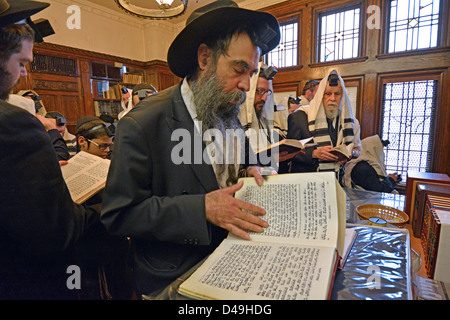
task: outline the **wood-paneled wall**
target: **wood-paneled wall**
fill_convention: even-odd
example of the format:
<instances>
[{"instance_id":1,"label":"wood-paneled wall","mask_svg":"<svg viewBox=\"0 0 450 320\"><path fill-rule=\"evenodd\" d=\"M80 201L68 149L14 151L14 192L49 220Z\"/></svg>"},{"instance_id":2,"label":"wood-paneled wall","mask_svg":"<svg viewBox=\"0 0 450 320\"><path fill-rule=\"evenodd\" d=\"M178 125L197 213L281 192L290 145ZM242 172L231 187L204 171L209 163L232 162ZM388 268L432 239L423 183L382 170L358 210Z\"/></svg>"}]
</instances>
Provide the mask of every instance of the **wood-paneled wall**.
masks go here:
<instances>
[{"instance_id":1,"label":"wood-paneled wall","mask_svg":"<svg viewBox=\"0 0 450 320\"><path fill-rule=\"evenodd\" d=\"M76 61L76 70L75 74L65 75L49 72L39 72L30 70L30 66L27 67L29 71L27 77L21 80L15 92L25 89L34 89L41 97L44 105L47 111L57 111L62 113L68 121L67 126L70 132L74 134L77 120L86 115L94 115L93 97L91 89L91 62L99 62L114 65L115 62L121 63L132 69L143 71L145 81L152 84L157 90L162 90L175 84L182 80L172 74L166 62L157 60L146 62L137 61L100 53L93 52L44 42L34 46L34 55L39 54L57 57L72 59Z\"/></svg>"},{"instance_id":2,"label":"wood-paneled wall","mask_svg":"<svg viewBox=\"0 0 450 320\"><path fill-rule=\"evenodd\" d=\"M347 85L358 86L359 95L357 100L356 115L361 124L361 138L381 133L381 103L382 87L384 83L395 81L435 79L439 81L438 97L432 171L450 174L450 134L449 83L448 78L450 63L450 36L448 35L450 10L448 1L441 1L444 20L441 25L441 46L431 49L408 52L389 54L384 53L384 43L386 39L386 13L388 1L384 0L338 1L332 0L292 0L263 9L277 17L280 22L297 19L299 26L299 40L298 59L299 63L298 67L280 68L273 81L275 91L296 91L299 96L307 79L322 79L331 69L336 69L344 79ZM361 12L363 24L361 32L361 58L321 63L317 63L316 57L316 42L318 13L326 10L361 3ZM369 29L366 24L367 19L374 13L367 13L367 8L372 5L377 5L381 10L381 29Z\"/></svg>"}]
</instances>

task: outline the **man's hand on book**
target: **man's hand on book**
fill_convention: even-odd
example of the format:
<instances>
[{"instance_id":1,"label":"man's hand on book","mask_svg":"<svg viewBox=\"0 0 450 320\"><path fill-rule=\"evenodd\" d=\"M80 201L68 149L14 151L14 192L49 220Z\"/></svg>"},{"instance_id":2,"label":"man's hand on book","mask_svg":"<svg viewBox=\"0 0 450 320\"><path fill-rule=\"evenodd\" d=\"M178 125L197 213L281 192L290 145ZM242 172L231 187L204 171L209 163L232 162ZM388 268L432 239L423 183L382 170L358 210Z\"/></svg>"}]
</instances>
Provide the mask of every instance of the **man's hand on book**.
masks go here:
<instances>
[{"instance_id":1,"label":"man's hand on book","mask_svg":"<svg viewBox=\"0 0 450 320\"><path fill-rule=\"evenodd\" d=\"M205 197L205 204L206 218L209 222L222 228L246 240L250 239L248 232L249 231L261 233L268 227L268 223L257 216L258 215L265 215L266 211L262 208L246 202L237 199L232 196L237 191L243 187L243 181L229 187L210 192Z\"/></svg>"},{"instance_id":2,"label":"man's hand on book","mask_svg":"<svg viewBox=\"0 0 450 320\"><path fill-rule=\"evenodd\" d=\"M314 158L316 158L320 160L329 161L334 161L334 162L338 161L338 156L335 155L330 152L334 149L333 148L332 146L322 146L324 147L319 147L313 151L312 156Z\"/></svg>"}]
</instances>

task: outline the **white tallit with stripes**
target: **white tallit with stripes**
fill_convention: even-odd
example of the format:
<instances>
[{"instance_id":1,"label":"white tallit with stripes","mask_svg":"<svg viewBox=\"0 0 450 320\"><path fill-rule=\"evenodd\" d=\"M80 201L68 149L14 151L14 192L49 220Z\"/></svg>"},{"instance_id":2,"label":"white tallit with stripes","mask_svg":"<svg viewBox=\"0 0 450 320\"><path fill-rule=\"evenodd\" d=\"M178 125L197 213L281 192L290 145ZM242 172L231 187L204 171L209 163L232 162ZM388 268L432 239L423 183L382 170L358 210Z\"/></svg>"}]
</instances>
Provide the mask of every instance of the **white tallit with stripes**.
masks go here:
<instances>
[{"instance_id":1,"label":"white tallit with stripes","mask_svg":"<svg viewBox=\"0 0 450 320\"><path fill-rule=\"evenodd\" d=\"M317 91L309 106L302 106L298 108L304 111L308 117L309 130L314 138L314 142L319 144L319 147L333 145L328 130L328 126L324 108L322 101L325 89L328 82L329 74L321 80ZM356 148L361 149L361 146L358 131L358 136L355 140L355 120L347 91L343 80L338 73L339 80L341 85L342 91L341 99L339 107L339 123L336 123L338 130L336 146L343 144L347 145L354 142ZM339 172L340 166L339 162L325 161L319 161L318 171L332 171Z\"/></svg>"},{"instance_id":2,"label":"white tallit with stripes","mask_svg":"<svg viewBox=\"0 0 450 320\"><path fill-rule=\"evenodd\" d=\"M241 109L238 117L248 137L253 151L256 152L261 149L265 148L274 142L273 130L274 126L274 103L273 94L268 96L266 102L263 106L261 120L258 121L254 107L255 94L259 75L259 71L253 75L250 81L250 88L248 92L246 92L246 101L241 105ZM269 88L273 91L272 81L270 79L269 84ZM259 62L258 70L261 70L262 62Z\"/></svg>"},{"instance_id":3,"label":"white tallit with stripes","mask_svg":"<svg viewBox=\"0 0 450 320\"><path fill-rule=\"evenodd\" d=\"M355 159L353 159L346 163L345 168L345 173L342 180L344 187L364 190L363 188L357 185L352 185L351 173L355 165L361 161L365 161L374 168L378 175L380 180L381 181L385 179L387 175L385 164L385 155L383 150L384 146L378 135L373 135L362 140L362 150L359 157Z\"/></svg>"}]
</instances>

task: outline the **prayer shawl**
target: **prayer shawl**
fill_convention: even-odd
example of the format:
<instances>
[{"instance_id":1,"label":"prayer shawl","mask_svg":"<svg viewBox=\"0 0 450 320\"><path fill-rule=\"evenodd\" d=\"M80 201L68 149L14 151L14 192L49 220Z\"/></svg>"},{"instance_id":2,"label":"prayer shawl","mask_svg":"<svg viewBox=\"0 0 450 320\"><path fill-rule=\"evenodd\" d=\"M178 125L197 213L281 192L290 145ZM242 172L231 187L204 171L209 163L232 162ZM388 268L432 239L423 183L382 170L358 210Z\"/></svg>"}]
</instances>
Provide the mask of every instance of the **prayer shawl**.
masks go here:
<instances>
[{"instance_id":1,"label":"prayer shawl","mask_svg":"<svg viewBox=\"0 0 450 320\"><path fill-rule=\"evenodd\" d=\"M34 101L30 99L17 94L10 94L7 100L7 102L11 104L21 108L27 111L33 115L35 115L36 114L35 105Z\"/></svg>"},{"instance_id":2,"label":"prayer shawl","mask_svg":"<svg viewBox=\"0 0 450 320\"><path fill-rule=\"evenodd\" d=\"M27 93L31 92L34 95L39 96L39 95L36 91L32 90L21 90L16 94L23 97ZM42 100L40 101L41 107L38 111L37 114L44 116L45 116L47 112L44 104ZM33 101L33 107L34 105L34 101L28 98L23 98ZM33 113L35 116L36 112L35 107ZM9 102L9 103L14 104L14 103ZM17 106L21 107L20 105Z\"/></svg>"},{"instance_id":3,"label":"prayer shawl","mask_svg":"<svg viewBox=\"0 0 450 320\"><path fill-rule=\"evenodd\" d=\"M128 100L126 104L125 103L122 98L121 102L121 106L123 110L118 114L118 120L119 120L123 117L133 108L132 95L132 90L127 88L127 90L130 94L130 98Z\"/></svg>"},{"instance_id":4,"label":"prayer shawl","mask_svg":"<svg viewBox=\"0 0 450 320\"><path fill-rule=\"evenodd\" d=\"M348 162L345 166L345 173L342 180L344 187L351 188L359 189L363 190L363 188L357 186L353 186L352 183L351 174L352 170L357 163L361 161L365 161L374 168L378 175L381 181L385 179L387 175L385 164L385 155L383 149L383 144L380 139L378 135L374 135L366 138L361 141L362 145L362 150L359 157Z\"/></svg>"},{"instance_id":5,"label":"prayer shawl","mask_svg":"<svg viewBox=\"0 0 450 320\"><path fill-rule=\"evenodd\" d=\"M259 72L253 75L250 81L250 90L246 94L246 101L241 106L240 112L238 117L246 133L246 135L249 139L251 147L255 153L259 150L264 148L274 143L273 129L274 127L274 102L273 95L267 96L267 100L262 109L261 119L258 121L254 107L255 93L259 75ZM272 82L273 81L269 80L270 88L273 92ZM262 63L261 61L259 64L259 70L260 70Z\"/></svg>"},{"instance_id":6,"label":"prayer shawl","mask_svg":"<svg viewBox=\"0 0 450 320\"><path fill-rule=\"evenodd\" d=\"M314 138L314 142L320 146L318 147L333 145L328 130L328 126L324 108L322 101L325 89L328 82L329 74L321 80L315 96L311 101L309 106L300 106L298 110L302 110L307 114L309 130ZM338 75L342 90L341 101L339 107L339 123L335 123L338 128L337 139L336 146L343 144L347 145L354 142L356 147L360 149L359 137L356 137L355 130L355 120L352 110L349 97L342 78ZM340 168L340 164L337 162L319 160L318 171L332 171L339 172Z\"/></svg>"}]
</instances>

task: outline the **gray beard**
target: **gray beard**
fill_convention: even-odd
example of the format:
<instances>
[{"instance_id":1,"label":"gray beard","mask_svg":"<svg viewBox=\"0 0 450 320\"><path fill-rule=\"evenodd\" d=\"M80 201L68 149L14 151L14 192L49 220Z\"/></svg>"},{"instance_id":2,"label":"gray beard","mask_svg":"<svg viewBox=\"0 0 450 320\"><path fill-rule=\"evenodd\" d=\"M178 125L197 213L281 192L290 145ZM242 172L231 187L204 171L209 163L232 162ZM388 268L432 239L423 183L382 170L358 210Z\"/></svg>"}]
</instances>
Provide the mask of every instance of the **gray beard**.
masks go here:
<instances>
[{"instance_id":1,"label":"gray beard","mask_svg":"<svg viewBox=\"0 0 450 320\"><path fill-rule=\"evenodd\" d=\"M325 114L328 119L333 120L338 116L339 110L338 108L334 109L331 110L325 107L324 108Z\"/></svg>"},{"instance_id":2,"label":"gray beard","mask_svg":"<svg viewBox=\"0 0 450 320\"><path fill-rule=\"evenodd\" d=\"M202 121L203 132L209 129L219 129L225 136L225 129L242 129L238 116L240 111L240 105L245 101L246 95L244 91L240 91L232 93L228 93L224 92L221 84L215 72L215 68L200 78L199 78L192 81L191 87L193 94L198 120ZM233 101L239 101L235 104L230 103Z\"/></svg>"},{"instance_id":3,"label":"gray beard","mask_svg":"<svg viewBox=\"0 0 450 320\"><path fill-rule=\"evenodd\" d=\"M191 88L196 109L197 115L197 119L202 123L202 138L206 130L213 129L219 129L225 142L227 136L226 133L227 129L243 129L238 117L241 104L245 102L246 96L245 91L240 91L232 93L224 92L222 85L216 74L215 66L207 73L191 82ZM237 182L237 177L235 173L235 163L226 163L226 157L223 151L224 161L216 166L216 175L221 176L227 170L229 177L227 181L227 185L231 185ZM226 151L224 145L222 150ZM238 101L234 104L230 102ZM244 146L241 143L241 148Z\"/></svg>"}]
</instances>

